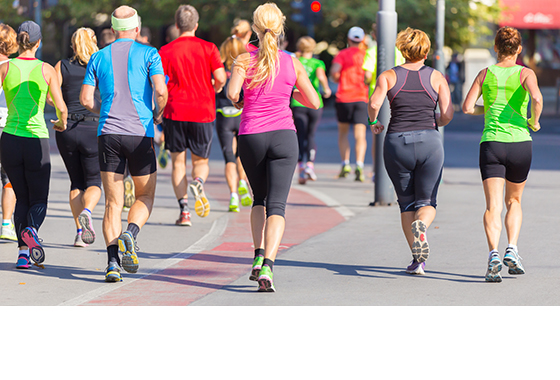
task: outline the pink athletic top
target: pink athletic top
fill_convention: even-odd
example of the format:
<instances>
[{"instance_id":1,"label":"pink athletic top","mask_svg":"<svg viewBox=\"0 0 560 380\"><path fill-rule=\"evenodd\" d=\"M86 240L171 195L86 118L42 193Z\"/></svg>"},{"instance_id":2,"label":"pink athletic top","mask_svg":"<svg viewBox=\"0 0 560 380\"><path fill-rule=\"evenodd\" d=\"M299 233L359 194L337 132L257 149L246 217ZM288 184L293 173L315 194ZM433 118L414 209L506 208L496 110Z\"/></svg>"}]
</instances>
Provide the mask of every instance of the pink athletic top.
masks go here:
<instances>
[{"instance_id":1,"label":"pink athletic top","mask_svg":"<svg viewBox=\"0 0 560 380\"><path fill-rule=\"evenodd\" d=\"M293 120L292 112L290 108L291 95L297 79L292 57L284 52L279 51L279 69L278 74L271 89L267 84L251 89L246 89L251 80L245 80L243 85L244 97L244 107L241 116L239 135L248 134L254 134L286 129L291 130L296 130ZM253 58L256 54L257 50L250 53Z\"/></svg>"}]
</instances>

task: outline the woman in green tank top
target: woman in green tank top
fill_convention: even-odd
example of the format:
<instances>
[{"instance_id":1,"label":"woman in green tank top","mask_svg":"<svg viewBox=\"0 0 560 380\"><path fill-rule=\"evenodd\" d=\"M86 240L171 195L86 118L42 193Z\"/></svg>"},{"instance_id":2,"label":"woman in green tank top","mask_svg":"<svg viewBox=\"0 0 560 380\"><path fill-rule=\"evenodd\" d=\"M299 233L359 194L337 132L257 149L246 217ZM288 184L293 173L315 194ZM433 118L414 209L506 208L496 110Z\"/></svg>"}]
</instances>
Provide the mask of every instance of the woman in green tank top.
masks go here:
<instances>
[{"instance_id":1,"label":"woman in green tank top","mask_svg":"<svg viewBox=\"0 0 560 380\"><path fill-rule=\"evenodd\" d=\"M498 56L498 63L481 71L476 78L464 101L463 112L475 115L484 114L485 122L482 138L480 144L480 167L486 201L486 209L483 219L489 250L488 266L485 281L490 282L501 282L502 261L498 252L498 244L502 227L501 214L504 202L504 185L506 206L505 225L508 243L502 262L508 266L509 275L525 274L517 248L517 242L522 221L521 198L531 164L532 144L529 128L535 132L540 129L539 119L542 112L542 95L539 89L536 76L532 70L516 64L517 57L522 51L520 32L510 27L503 27L496 33L494 49ZM531 118L527 117L529 98L531 102ZM475 105L482 94L484 106Z\"/></svg>"},{"instance_id":2,"label":"woman in green tank top","mask_svg":"<svg viewBox=\"0 0 560 380\"><path fill-rule=\"evenodd\" d=\"M55 105L58 121L51 120L56 131L66 130L67 110L62 95L56 72L52 66L35 58L35 54L41 42L42 37L40 27L32 21L26 21L19 27L17 39L20 56L0 66L0 74L8 108L8 115L6 125L0 139L2 165L8 175L16 196L16 207L14 215L14 222L18 239L19 252L16 267L20 269L28 269L30 258L37 264L41 264L45 258L43 247L37 233L46 216L50 177L49 135L44 116L44 108L47 96L49 93Z\"/></svg>"}]
</instances>

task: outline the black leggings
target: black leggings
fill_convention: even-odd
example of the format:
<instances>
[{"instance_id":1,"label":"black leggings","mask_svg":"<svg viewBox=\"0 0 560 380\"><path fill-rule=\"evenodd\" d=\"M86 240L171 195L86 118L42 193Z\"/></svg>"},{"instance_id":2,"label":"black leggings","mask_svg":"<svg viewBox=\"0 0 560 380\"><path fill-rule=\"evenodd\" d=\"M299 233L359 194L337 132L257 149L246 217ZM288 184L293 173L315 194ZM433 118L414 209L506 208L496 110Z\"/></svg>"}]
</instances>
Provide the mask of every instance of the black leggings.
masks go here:
<instances>
[{"instance_id":1,"label":"black leggings","mask_svg":"<svg viewBox=\"0 0 560 380\"><path fill-rule=\"evenodd\" d=\"M298 162L303 162L306 157L308 162L314 162L315 160L317 146L315 140L315 133L323 112L323 108L316 109L318 110L305 107L292 107L294 122L296 127L299 146L299 153Z\"/></svg>"},{"instance_id":2,"label":"black leggings","mask_svg":"<svg viewBox=\"0 0 560 380\"><path fill-rule=\"evenodd\" d=\"M18 238L19 247L27 245L21 240L21 231L27 227L33 227L38 231L46 216L51 170L49 143L49 139L20 137L3 132L0 140L2 165L9 178L16 196L16 205L14 215L14 222Z\"/></svg>"},{"instance_id":3,"label":"black leggings","mask_svg":"<svg viewBox=\"0 0 560 380\"><path fill-rule=\"evenodd\" d=\"M223 116L220 112L217 112L216 117L216 129L219 140L221 147L223 156L226 163L235 163L236 161L238 148L236 152L233 151L233 139L237 137L239 130L241 116L233 117L227 117Z\"/></svg>"},{"instance_id":4,"label":"black leggings","mask_svg":"<svg viewBox=\"0 0 560 380\"><path fill-rule=\"evenodd\" d=\"M76 121L65 132L56 132L56 141L58 149L63 160L71 181L71 190L78 189L84 191L89 187L94 186L101 187L101 180L98 156L97 133L97 123L93 122L84 122Z\"/></svg>"},{"instance_id":5,"label":"black leggings","mask_svg":"<svg viewBox=\"0 0 560 380\"><path fill-rule=\"evenodd\" d=\"M284 217L287 199L297 162L298 145L296 133L292 130L278 130L264 133L243 135L239 136L239 155L251 186L254 198L253 206L266 206L266 216L278 215Z\"/></svg>"}]
</instances>

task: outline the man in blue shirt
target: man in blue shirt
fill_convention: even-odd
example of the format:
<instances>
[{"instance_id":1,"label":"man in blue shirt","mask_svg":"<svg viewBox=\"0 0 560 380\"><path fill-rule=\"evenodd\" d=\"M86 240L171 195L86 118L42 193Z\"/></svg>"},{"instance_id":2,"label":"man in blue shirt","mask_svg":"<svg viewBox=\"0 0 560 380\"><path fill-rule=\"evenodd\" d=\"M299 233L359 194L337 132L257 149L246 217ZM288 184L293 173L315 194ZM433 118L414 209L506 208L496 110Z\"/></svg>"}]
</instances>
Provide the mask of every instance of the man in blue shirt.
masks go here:
<instances>
[{"instance_id":1,"label":"man in blue shirt","mask_svg":"<svg viewBox=\"0 0 560 380\"><path fill-rule=\"evenodd\" d=\"M122 255L122 268L131 273L137 272L139 266L137 254L136 239L139 231L149 218L153 205L156 183L156 161L153 147L154 125L161 122L168 95L160 57L156 49L135 42L139 29L138 15L135 9L127 6L121 6L114 11L112 17L112 29L116 36L116 41L94 54L89 61L80 96L80 100L83 106L91 111L99 114L98 139L99 158L106 203L103 225L103 231L108 253L108 265L105 277L106 282L122 281L119 251ZM122 232L121 220L124 187L123 182L124 172L127 162L134 183L136 199L128 213L128 226L126 231ZM96 86L100 90L101 104L93 97Z\"/></svg>"}]
</instances>

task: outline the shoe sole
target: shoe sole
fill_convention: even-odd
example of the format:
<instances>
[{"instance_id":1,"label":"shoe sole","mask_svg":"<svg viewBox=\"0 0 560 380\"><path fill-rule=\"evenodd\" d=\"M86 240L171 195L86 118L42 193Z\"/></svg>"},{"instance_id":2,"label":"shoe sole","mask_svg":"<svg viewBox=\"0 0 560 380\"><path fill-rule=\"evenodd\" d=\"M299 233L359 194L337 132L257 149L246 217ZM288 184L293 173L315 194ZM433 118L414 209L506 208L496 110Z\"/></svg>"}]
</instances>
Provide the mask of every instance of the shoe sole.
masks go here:
<instances>
[{"instance_id":1,"label":"shoe sole","mask_svg":"<svg viewBox=\"0 0 560 380\"><path fill-rule=\"evenodd\" d=\"M249 276L249 280L254 281L258 281L259 274L262 267L260 266L256 266L252 268L251 275Z\"/></svg>"},{"instance_id":2,"label":"shoe sole","mask_svg":"<svg viewBox=\"0 0 560 380\"><path fill-rule=\"evenodd\" d=\"M485 277L485 281L488 282L502 282L502 278L499 272L501 271L502 267L502 262L500 261L496 261L494 262L490 262L489 264L487 273Z\"/></svg>"},{"instance_id":3,"label":"shoe sole","mask_svg":"<svg viewBox=\"0 0 560 380\"><path fill-rule=\"evenodd\" d=\"M15 236L4 235L0 235L0 239L2 240L17 241L18 241L17 237Z\"/></svg>"},{"instance_id":4,"label":"shoe sole","mask_svg":"<svg viewBox=\"0 0 560 380\"><path fill-rule=\"evenodd\" d=\"M122 254L122 268L126 271L130 273L136 273L139 267L139 263L138 258L135 251L134 243L128 234L123 234L119 237L118 242L119 250Z\"/></svg>"},{"instance_id":5,"label":"shoe sole","mask_svg":"<svg viewBox=\"0 0 560 380\"><path fill-rule=\"evenodd\" d=\"M429 246L426 235L426 231L427 229L425 223L420 220L415 220L411 225L411 230L413 234L414 240L412 246L412 254L414 259L419 262L424 262L428 259L430 252Z\"/></svg>"},{"instance_id":6,"label":"shoe sole","mask_svg":"<svg viewBox=\"0 0 560 380\"><path fill-rule=\"evenodd\" d=\"M134 185L133 181L129 180L125 180L124 183L124 207L126 208L130 208L133 204L135 202Z\"/></svg>"},{"instance_id":7,"label":"shoe sole","mask_svg":"<svg viewBox=\"0 0 560 380\"><path fill-rule=\"evenodd\" d=\"M242 205L243 206L247 207L252 205L252 199L250 195L247 190L243 188L239 188L238 192L240 197L240 201Z\"/></svg>"},{"instance_id":8,"label":"shoe sole","mask_svg":"<svg viewBox=\"0 0 560 380\"><path fill-rule=\"evenodd\" d=\"M82 228L82 241L87 244L93 244L96 236L93 228L92 221L91 217L85 213L79 213L78 220Z\"/></svg>"},{"instance_id":9,"label":"shoe sole","mask_svg":"<svg viewBox=\"0 0 560 380\"><path fill-rule=\"evenodd\" d=\"M16 268L19 269L29 269L29 261L28 261L24 264L19 264L19 258L18 261L16 264Z\"/></svg>"},{"instance_id":10,"label":"shoe sole","mask_svg":"<svg viewBox=\"0 0 560 380\"><path fill-rule=\"evenodd\" d=\"M192 226L192 222L183 222L177 221L176 220L175 225L180 226Z\"/></svg>"},{"instance_id":11,"label":"shoe sole","mask_svg":"<svg viewBox=\"0 0 560 380\"><path fill-rule=\"evenodd\" d=\"M425 275L425 271L419 266L416 270L405 270L406 273L413 275Z\"/></svg>"},{"instance_id":12,"label":"shoe sole","mask_svg":"<svg viewBox=\"0 0 560 380\"><path fill-rule=\"evenodd\" d=\"M208 201L205 195L204 190L200 190L197 186L191 183L189 187L192 193L195 198L195 213L200 217L205 217L209 215L210 210L210 206Z\"/></svg>"},{"instance_id":13,"label":"shoe sole","mask_svg":"<svg viewBox=\"0 0 560 380\"><path fill-rule=\"evenodd\" d=\"M105 282L118 282L122 281L122 275L121 277L120 273L114 272L110 272L106 274L105 278Z\"/></svg>"},{"instance_id":14,"label":"shoe sole","mask_svg":"<svg viewBox=\"0 0 560 380\"><path fill-rule=\"evenodd\" d=\"M275 289L271 278L265 275L261 275L257 280L259 285L258 291L261 292L275 292Z\"/></svg>"},{"instance_id":15,"label":"shoe sole","mask_svg":"<svg viewBox=\"0 0 560 380\"><path fill-rule=\"evenodd\" d=\"M36 240L29 228L29 226L22 231L22 239L24 243L29 247L30 257L35 263L40 264L45 261L45 255L44 250L40 243Z\"/></svg>"},{"instance_id":16,"label":"shoe sole","mask_svg":"<svg viewBox=\"0 0 560 380\"><path fill-rule=\"evenodd\" d=\"M508 266L508 274L513 275L518 275L525 274L524 268L521 266L519 262L515 257L511 256L507 256L503 258L503 263Z\"/></svg>"}]
</instances>

